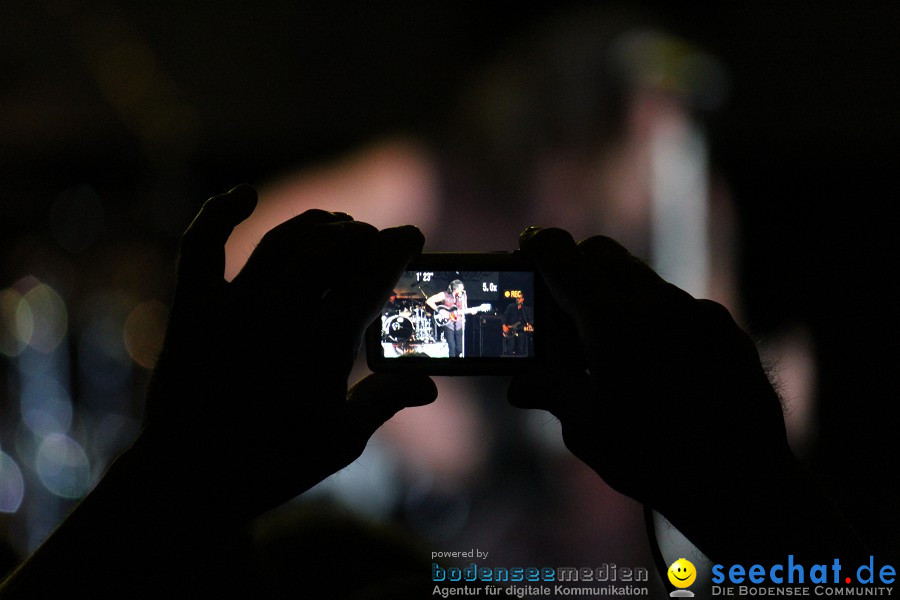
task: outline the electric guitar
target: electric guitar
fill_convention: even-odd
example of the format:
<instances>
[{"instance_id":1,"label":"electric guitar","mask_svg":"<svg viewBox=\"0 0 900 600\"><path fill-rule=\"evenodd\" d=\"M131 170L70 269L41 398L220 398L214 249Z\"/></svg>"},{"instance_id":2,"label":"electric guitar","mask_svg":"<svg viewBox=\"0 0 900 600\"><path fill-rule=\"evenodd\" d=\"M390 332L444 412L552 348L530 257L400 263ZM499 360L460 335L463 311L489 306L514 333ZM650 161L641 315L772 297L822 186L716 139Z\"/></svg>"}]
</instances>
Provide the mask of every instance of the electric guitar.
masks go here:
<instances>
[{"instance_id":1,"label":"electric guitar","mask_svg":"<svg viewBox=\"0 0 900 600\"><path fill-rule=\"evenodd\" d=\"M481 305L460 310L455 306L439 306L434 314L434 318L438 326L442 327L448 324L449 322L458 320L461 315L468 315L491 310L491 304L481 304Z\"/></svg>"},{"instance_id":2,"label":"electric guitar","mask_svg":"<svg viewBox=\"0 0 900 600\"><path fill-rule=\"evenodd\" d=\"M503 336L507 338L517 336L520 331L527 333L535 331L534 330L533 324L529 323L525 324L518 322L509 326L504 324L503 329Z\"/></svg>"}]
</instances>

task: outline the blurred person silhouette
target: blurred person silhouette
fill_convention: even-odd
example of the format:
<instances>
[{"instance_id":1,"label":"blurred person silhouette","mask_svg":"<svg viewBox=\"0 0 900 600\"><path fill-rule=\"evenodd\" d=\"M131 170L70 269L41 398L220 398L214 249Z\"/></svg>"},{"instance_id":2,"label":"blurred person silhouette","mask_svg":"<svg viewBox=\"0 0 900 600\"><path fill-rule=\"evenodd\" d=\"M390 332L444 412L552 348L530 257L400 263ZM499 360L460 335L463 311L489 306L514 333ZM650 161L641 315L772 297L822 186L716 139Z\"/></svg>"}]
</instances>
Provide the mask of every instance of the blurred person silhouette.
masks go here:
<instances>
[{"instance_id":1,"label":"blurred person silhouette","mask_svg":"<svg viewBox=\"0 0 900 600\"><path fill-rule=\"evenodd\" d=\"M371 532L351 519L321 517L280 529L287 521L274 517L275 528L248 526L358 458L373 432L399 410L433 402L436 390L428 377L370 375L348 389L347 383L364 328L378 316L407 263L421 251L424 239L413 226L380 230L342 214L309 210L267 233L238 276L225 284L223 246L234 225L248 216L256 204L256 192L247 185L208 200L183 237L175 293L164 348L148 390L148 413L140 436L45 543L0 585L0 598L28 598L77 593L139 597L178 595L297 595L314 581L326 582L329 597L421 597L432 588L428 569L415 578L422 546L391 533ZM567 448L616 490L663 513L716 561L823 560L860 558L868 552L850 527L808 477L788 445L780 401L761 364L755 345L719 303L696 299L663 279L612 239L597 235L577 244L565 230L529 228L519 240L545 280L555 302L545 313L551 353L540 369L512 380L507 394L517 407L548 410L560 420ZM326 316L341 310L347 326L327 342L326 353L296 344L306 312ZM357 562L395 558L359 577ZM289 560L317 552L335 561L324 564ZM702 464L704 476L690 479L690 468ZM362 280L364 294L348 294ZM293 542L292 535L306 532L306 541ZM612 518L598 505L599 518Z\"/></svg>"}]
</instances>

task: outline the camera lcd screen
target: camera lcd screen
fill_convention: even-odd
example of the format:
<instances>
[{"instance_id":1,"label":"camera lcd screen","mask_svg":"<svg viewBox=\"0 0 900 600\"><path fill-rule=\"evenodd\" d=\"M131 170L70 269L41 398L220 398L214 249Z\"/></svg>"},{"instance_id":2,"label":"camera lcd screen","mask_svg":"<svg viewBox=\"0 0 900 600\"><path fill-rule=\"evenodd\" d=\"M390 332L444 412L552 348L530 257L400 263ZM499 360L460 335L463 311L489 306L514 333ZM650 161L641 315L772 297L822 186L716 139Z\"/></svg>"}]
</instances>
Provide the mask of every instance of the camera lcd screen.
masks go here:
<instances>
[{"instance_id":1,"label":"camera lcd screen","mask_svg":"<svg viewBox=\"0 0 900 600\"><path fill-rule=\"evenodd\" d=\"M496 270L448 269L441 264L436 268L420 265L403 274L377 322L370 328L368 340L370 363L381 370L416 366L433 373L512 372L535 357L535 272L527 270Z\"/></svg>"}]
</instances>

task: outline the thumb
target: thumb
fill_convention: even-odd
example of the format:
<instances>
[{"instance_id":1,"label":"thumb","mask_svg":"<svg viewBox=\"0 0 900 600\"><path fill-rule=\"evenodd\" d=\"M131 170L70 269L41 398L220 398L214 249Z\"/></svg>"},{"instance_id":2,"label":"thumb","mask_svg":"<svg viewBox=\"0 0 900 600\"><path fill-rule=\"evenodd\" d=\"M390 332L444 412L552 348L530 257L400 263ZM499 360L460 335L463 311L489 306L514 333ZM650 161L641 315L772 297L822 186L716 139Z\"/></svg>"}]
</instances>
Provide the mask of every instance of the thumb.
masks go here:
<instances>
[{"instance_id":1,"label":"thumb","mask_svg":"<svg viewBox=\"0 0 900 600\"><path fill-rule=\"evenodd\" d=\"M224 194L208 199L181 238L176 284L163 348L156 366L156 372L150 386L150 396L166 398L170 393L162 387L179 383L179 375L170 373L169 377L159 377L159 372L173 369L177 372L202 367L209 358L207 346L214 342L224 294L225 282L224 277L225 257L224 244L236 225L248 217L256 207L257 193L250 185L241 185ZM155 401L150 408L157 406Z\"/></svg>"},{"instance_id":2,"label":"thumb","mask_svg":"<svg viewBox=\"0 0 900 600\"><path fill-rule=\"evenodd\" d=\"M535 409L546 410L562 421L577 413L579 404L584 403L586 398L591 398L590 379L586 372L564 372L560 370L538 368L531 372L519 374L512 378L507 393L507 398L510 404L521 409Z\"/></svg>"},{"instance_id":3,"label":"thumb","mask_svg":"<svg viewBox=\"0 0 900 600\"><path fill-rule=\"evenodd\" d=\"M181 238L178 268L178 283L193 288L219 288L223 279L225 263L224 245L236 225L248 218L257 204L257 194L252 186L241 184L225 194L208 199Z\"/></svg>"},{"instance_id":4,"label":"thumb","mask_svg":"<svg viewBox=\"0 0 900 600\"><path fill-rule=\"evenodd\" d=\"M244 184L236 187L224 194L208 199L181 238L177 272L177 280L172 312L173 316L184 313L185 317L195 316L198 309L208 311L220 302L224 281L225 255L224 245L236 225L246 219L253 211L257 202L257 195L254 187Z\"/></svg>"},{"instance_id":5,"label":"thumb","mask_svg":"<svg viewBox=\"0 0 900 600\"><path fill-rule=\"evenodd\" d=\"M347 414L355 429L367 437L403 408L426 405L437 399L437 389L431 378L423 375L409 375L385 373L369 374L353 386L347 394Z\"/></svg>"},{"instance_id":6,"label":"thumb","mask_svg":"<svg viewBox=\"0 0 900 600\"><path fill-rule=\"evenodd\" d=\"M236 225L247 218L256 207L257 197L255 189L248 185L239 185L225 194L208 199L181 238L174 297L172 302L165 350L172 351L176 349L188 350L192 343L199 343L219 316L224 294L225 243Z\"/></svg>"}]
</instances>

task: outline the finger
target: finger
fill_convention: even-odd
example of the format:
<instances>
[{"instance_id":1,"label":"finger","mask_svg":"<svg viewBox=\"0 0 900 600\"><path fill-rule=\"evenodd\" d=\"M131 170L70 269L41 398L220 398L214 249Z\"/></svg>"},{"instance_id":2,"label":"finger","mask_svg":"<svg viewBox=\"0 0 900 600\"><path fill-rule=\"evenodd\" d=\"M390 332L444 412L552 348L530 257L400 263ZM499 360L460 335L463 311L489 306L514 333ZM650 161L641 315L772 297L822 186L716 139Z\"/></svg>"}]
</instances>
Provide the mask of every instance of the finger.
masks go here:
<instances>
[{"instance_id":1,"label":"finger","mask_svg":"<svg viewBox=\"0 0 900 600\"><path fill-rule=\"evenodd\" d=\"M437 389L430 377L417 375L385 374L370 374L358 382L350 389L347 395L346 408L349 420L354 428L362 434L368 436L403 408L428 405L437 398Z\"/></svg>"},{"instance_id":2,"label":"finger","mask_svg":"<svg viewBox=\"0 0 900 600\"><path fill-rule=\"evenodd\" d=\"M590 389L590 378L585 371L578 372L567 369L544 367L531 372L517 375L512 378L507 393L507 398L511 405L524 409L539 409L548 411L559 419L564 420L576 410L576 405L592 397Z\"/></svg>"},{"instance_id":3,"label":"finger","mask_svg":"<svg viewBox=\"0 0 900 600\"><path fill-rule=\"evenodd\" d=\"M688 293L667 282L646 263L631 253L616 241L604 236L595 236L579 242L579 248L585 256L595 267L601 290L598 315L609 329L617 329L630 322L633 326L652 318L657 321L665 318L677 320L680 313L693 299Z\"/></svg>"},{"instance_id":4,"label":"finger","mask_svg":"<svg viewBox=\"0 0 900 600\"><path fill-rule=\"evenodd\" d=\"M208 199L181 238L176 285L170 318L169 337L181 334L186 339L201 337L195 333L207 326L210 319L217 318L223 298L225 258L224 245L236 225L247 218L253 211L257 202L256 190L248 185L240 185L225 194Z\"/></svg>"},{"instance_id":5,"label":"finger","mask_svg":"<svg viewBox=\"0 0 900 600\"><path fill-rule=\"evenodd\" d=\"M188 372L209 366L209 345L216 345L221 327L220 321L226 283L224 279L225 256L224 245L236 225L248 217L253 211L257 202L256 192L250 185L241 185L224 194L208 199L182 236L178 260L176 286L165 337L165 343L156 365L156 374L165 371ZM169 396L169 392L159 390L168 381L170 385L179 379L178 375L170 372L169 377L153 377L151 396L162 398ZM162 402L155 402L151 406L160 406Z\"/></svg>"},{"instance_id":6,"label":"finger","mask_svg":"<svg viewBox=\"0 0 900 600\"><path fill-rule=\"evenodd\" d=\"M578 243L578 249L595 264L599 266L604 275L611 281L617 282L621 280L637 274L645 275L649 273L655 274L650 267L632 254L623 246L608 236L596 235L585 239Z\"/></svg>"},{"instance_id":7,"label":"finger","mask_svg":"<svg viewBox=\"0 0 900 600\"><path fill-rule=\"evenodd\" d=\"M181 238L178 266L178 283L183 290L190 289L192 293L202 293L211 294L220 292L223 280L225 261L224 245L236 225L246 219L253 211L257 203L257 195L255 189L248 185L239 185L225 194L208 199Z\"/></svg>"},{"instance_id":8,"label":"finger","mask_svg":"<svg viewBox=\"0 0 900 600\"><path fill-rule=\"evenodd\" d=\"M666 282L645 262L634 255L616 241L606 236L594 236L581 241L578 245L579 249L596 268L601 285L608 291L607 300L613 306L624 303L632 303L636 297L651 298L659 293L661 286L667 286Z\"/></svg>"},{"instance_id":9,"label":"finger","mask_svg":"<svg viewBox=\"0 0 900 600\"><path fill-rule=\"evenodd\" d=\"M327 229L323 230L319 228L329 224L352 222L352 217L343 213L333 213L316 209L311 209L271 229L264 235L241 271L234 279L235 283L252 288L268 283L272 285L280 285L285 277L290 277L296 274L298 264L315 261L333 249L336 244L331 240Z\"/></svg>"},{"instance_id":10,"label":"finger","mask_svg":"<svg viewBox=\"0 0 900 600\"><path fill-rule=\"evenodd\" d=\"M334 357L342 363L348 376L359 350L366 327L373 322L385 305L399 278L410 261L420 254L425 239L419 230L411 225L387 229L378 232L371 244L348 259L344 266L345 277L323 295L322 320L331 324L330 334L323 342L323 349L326 355Z\"/></svg>"},{"instance_id":11,"label":"finger","mask_svg":"<svg viewBox=\"0 0 900 600\"><path fill-rule=\"evenodd\" d=\"M277 283L285 292L293 291L315 301L318 305L326 292L336 285L353 285L356 277L356 264L368 253L378 233L376 228L366 223L353 221L342 221L318 225L304 232L303 239L294 240L291 246L287 248L278 262L282 267L282 279Z\"/></svg>"},{"instance_id":12,"label":"finger","mask_svg":"<svg viewBox=\"0 0 900 600\"><path fill-rule=\"evenodd\" d=\"M369 254L378 231L369 224L347 220L347 215L337 215L320 211L308 211L271 232L263 239L229 290L229 300L240 306L253 307L252 311L243 311L239 330L251 339L262 335L272 347L279 348L279 359L284 364L296 363L305 356L305 368L315 370L323 378L341 382L341 397L346 390L347 381L362 338L346 328L347 315L332 311L325 314L329 301L326 293L339 282L346 286L355 283L356 270L353 266ZM360 293L357 289L341 300L351 304ZM318 352L309 358L309 348L305 344L316 343Z\"/></svg>"},{"instance_id":13,"label":"finger","mask_svg":"<svg viewBox=\"0 0 900 600\"><path fill-rule=\"evenodd\" d=\"M363 331L380 313L409 262L420 254L424 243L424 237L415 226L402 226L379 231L367 251L358 253L347 261L348 276L334 286L323 299L325 318L338 320L342 324L344 334L358 338L357 347Z\"/></svg>"},{"instance_id":14,"label":"finger","mask_svg":"<svg viewBox=\"0 0 900 600\"><path fill-rule=\"evenodd\" d=\"M554 228L543 229L537 228L530 228L520 235L520 248L534 263L548 287L551 295L563 309L580 323L590 310L590 304L597 295L596 283L593 278L593 271L571 235L565 230Z\"/></svg>"}]
</instances>

